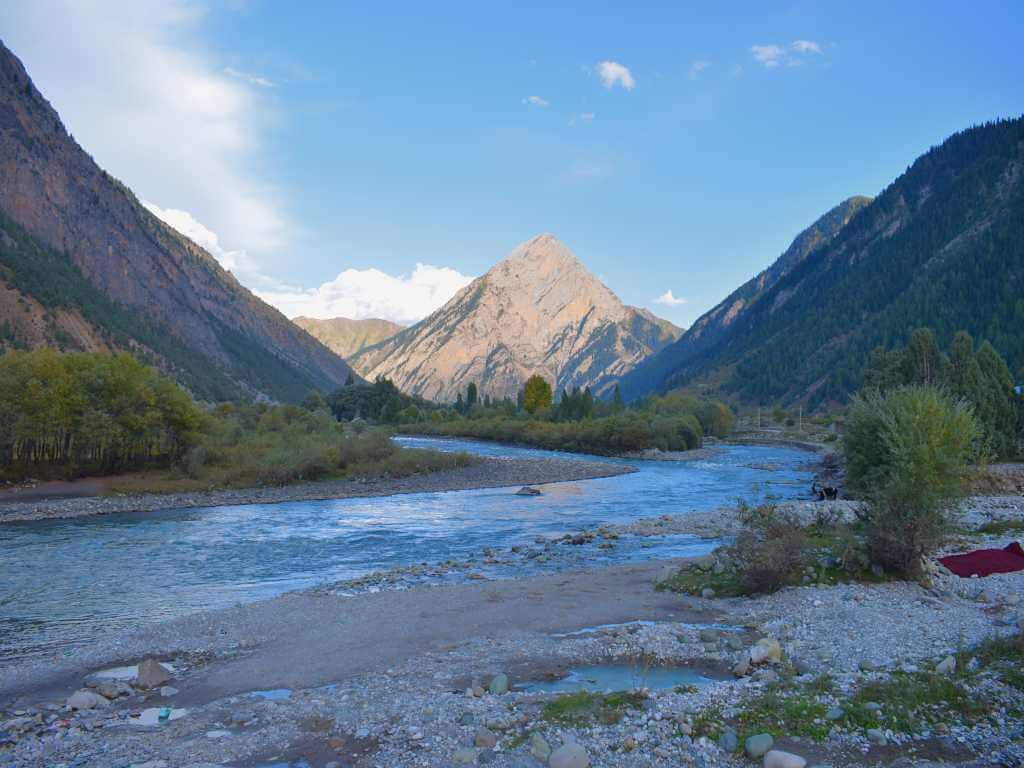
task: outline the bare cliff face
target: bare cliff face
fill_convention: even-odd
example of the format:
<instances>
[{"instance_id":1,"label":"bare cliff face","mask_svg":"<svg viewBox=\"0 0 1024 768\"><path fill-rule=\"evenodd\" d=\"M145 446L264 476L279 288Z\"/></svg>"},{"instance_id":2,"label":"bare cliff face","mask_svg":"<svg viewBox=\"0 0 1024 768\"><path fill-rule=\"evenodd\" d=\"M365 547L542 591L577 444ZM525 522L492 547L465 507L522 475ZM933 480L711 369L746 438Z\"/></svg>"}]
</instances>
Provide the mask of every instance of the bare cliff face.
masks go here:
<instances>
[{"instance_id":1,"label":"bare cliff face","mask_svg":"<svg viewBox=\"0 0 1024 768\"><path fill-rule=\"evenodd\" d=\"M514 397L527 378L536 373L546 378L557 390L590 387L600 395L640 361L676 339L681 330L643 310L628 307L583 267L571 252L553 236L545 233L517 247L511 255L458 293L447 304L417 324L351 358L352 365L367 379L384 376L408 393L440 401L452 401L473 381L482 395Z\"/></svg>"},{"instance_id":2,"label":"bare cliff face","mask_svg":"<svg viewBox=\"0 0 1024 768\"><path fill-rule=\"evenodd\" d=\"M351 369L339 357L244 288L205 251L150 214L126 187L108 175L68 134L56 112L34 86L18 58L0 42L0 211L42 246L66 257L89 283L118 305L134 313L158 335L166 335L239 383L243 390L265 393L280 399L295 399L311 387L327 389L343 384Z\"/></svg>"},{"instance_id":3,"label":"bare cliff face","mask_svg":"<svg viewBox=\"0 0 1024 768\"><path fill-rule=\"evenodd\" d=\"M402 330L406 326L390 321L376 318L354 319L340 317L321 319L299 316L291 319L295 324L304 329L341 357L346 359L366 348L384 341Z\"/></svg>"}]
</instances>

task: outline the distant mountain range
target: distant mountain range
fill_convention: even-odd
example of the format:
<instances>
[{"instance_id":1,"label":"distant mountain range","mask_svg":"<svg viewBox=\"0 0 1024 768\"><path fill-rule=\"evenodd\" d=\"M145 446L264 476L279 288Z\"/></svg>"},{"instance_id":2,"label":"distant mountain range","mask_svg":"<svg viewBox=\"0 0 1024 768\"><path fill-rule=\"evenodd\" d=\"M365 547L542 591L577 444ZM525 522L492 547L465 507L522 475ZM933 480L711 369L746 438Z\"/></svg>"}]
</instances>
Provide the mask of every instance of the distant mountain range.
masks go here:
<instances>
[{"instance_id":1,"label":"distant mountain range","mask_svg":"<svg viewBox=\"0 0 1024 768\"><path fill-rule=\"evenodd\" d=\"M678 341L625 377L623 387L630 396L681 387L727 393L744 402L801 402L810 406L843 401L859 386L866 357L875 345L904 343L913 327L932 326L944 347L959 328L992 342L1017 374L1024 363L1024 118L992 122L957 133L922 156L872 202L854 197L829 213L808 231L819 230L809 248L790 249L764 276L764 286L749 283L702 318Z\"/></svg>"},{"instance_id":2,"label":"distant mountain range","mask_svg":"<svg viewBox=\"0 0 1024 768\"><path fill-rule=\"evenodd\" d=\"M368 347L386 340L407 326L382 319L351 319L340 317L325 319L319 319L300 316L292 319L294 323L308 332L337 354L346 359Z\"/></svg>"},{"instance_id":3,"label":"distant mountain range","mask_svg":"<svg viewBox=\"0 0 1024 768\"><path fill-rule=\"evenodd\" d=\"M0 42L0 350L48 344L70 350L112 348L129 350L172 373L200 398L214 400L261 395L283 400L298 400L311 389L330 390L344 383L352 369L337 355L243 287L211 255L152 215L124 185L107 175L69 135L56 112L36 88L17 57Z\"/></svg>"},{"instance_id":4,"label":"distant mountain range","mask_svg":"<svg viewBox=\"0 0 1024 768\"><path fill-rule=\"evenodd\" d=\"M368 380L384 375L405 392L440 401L453 401L472 381L483 396L513 397L532 374L542 374L557 390L591 387L595 394L607 394L616 380L652 353L657 352L680 336L680 329L644 310L626 306L581 264L569 250L553 236L545 233L517 247L510 256L460 291L449 302L423 320L350 358L351 365Z\"/></svg>"}]
</instances>

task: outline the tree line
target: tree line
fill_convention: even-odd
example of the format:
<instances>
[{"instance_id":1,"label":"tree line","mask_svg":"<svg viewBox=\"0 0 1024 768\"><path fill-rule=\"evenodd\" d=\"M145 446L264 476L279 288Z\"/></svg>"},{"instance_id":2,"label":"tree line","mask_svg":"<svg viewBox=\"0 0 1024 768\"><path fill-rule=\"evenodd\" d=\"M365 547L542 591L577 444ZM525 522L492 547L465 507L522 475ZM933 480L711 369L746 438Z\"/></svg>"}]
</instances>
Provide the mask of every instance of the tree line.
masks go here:
<instances>
[{"instance_id":1,"label":"tree line","mask_svg":"<svg viewBox=\"0 0 1024 768\"><path fill-rule=\"evenodd\" d=\"M169 379L125 353L61 354L47 347L29 351L13 351L0 357L0 468L72 468L76 471L108 472L156 464L167 464L178 459L197 442L201 413L189 396Z\"/></svg>"}]
</instances>

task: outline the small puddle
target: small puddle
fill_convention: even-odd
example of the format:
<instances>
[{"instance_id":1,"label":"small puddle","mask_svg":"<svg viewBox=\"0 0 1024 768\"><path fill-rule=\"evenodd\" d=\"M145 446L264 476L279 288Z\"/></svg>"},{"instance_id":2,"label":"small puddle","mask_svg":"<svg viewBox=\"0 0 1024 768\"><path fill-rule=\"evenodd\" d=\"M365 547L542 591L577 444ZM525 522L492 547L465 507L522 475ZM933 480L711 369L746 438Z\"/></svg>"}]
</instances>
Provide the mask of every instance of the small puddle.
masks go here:
<instances>
[{"instance_id":1,"label":"small puddle","mask_svg":"<svg viewBox=\"0 0 1024 768\"><path fill-rule=\"evenodd\" d=\"M251 692L249 695L254 698L258 698L273 701L281 701L290 699L292 693L292 689L283 688L275 689L256 691Z\"/></svg>"},{"instance_id":2,"label":"small puddle","mask_svg":"<svg viewBox=\"0 0 1024 768\"><path fill-rule=\"evenodd\" d=\"M665 690L679 686L706 685L716 680L688 667L658 667L644 668L624 664L612 665L584 666L571 668L566 676L555 680L535 681L514 686L516 690L528 693L570 693L585 690L597 692L617 692L645 688L655 690Z\"/></svg>"}]
</instances>

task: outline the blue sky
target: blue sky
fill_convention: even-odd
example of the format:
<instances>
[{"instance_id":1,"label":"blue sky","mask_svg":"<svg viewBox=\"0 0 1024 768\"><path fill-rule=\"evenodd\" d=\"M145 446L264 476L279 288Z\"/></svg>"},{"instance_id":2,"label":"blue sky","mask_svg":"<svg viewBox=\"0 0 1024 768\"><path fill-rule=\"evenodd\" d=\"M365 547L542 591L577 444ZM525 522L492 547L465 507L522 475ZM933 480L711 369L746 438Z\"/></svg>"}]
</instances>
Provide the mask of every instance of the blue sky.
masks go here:
<instances>
[{"instance_id":1,"label":"blue sky","mask_svg":"<svg viewBox=\"0 0 1024 768\"><path fill-rule=\"evenodd\" d=\"M77 3L50 1L0 9L2 34L87 150L156 209L211 249L248 284L292 313L392 314L407 321L438 303L466 277L481 274L520 242L551 231L626 301L686 325L777 256L800 230L846 196L877 193L920 154L959 128L1024 111L1023 5L1013 2L639 4L635 3L322 3ZM687 303L653 304L667 290ZM59 29L47 21L55 14L71 20Z\"/></svg>"}]
</instances>

